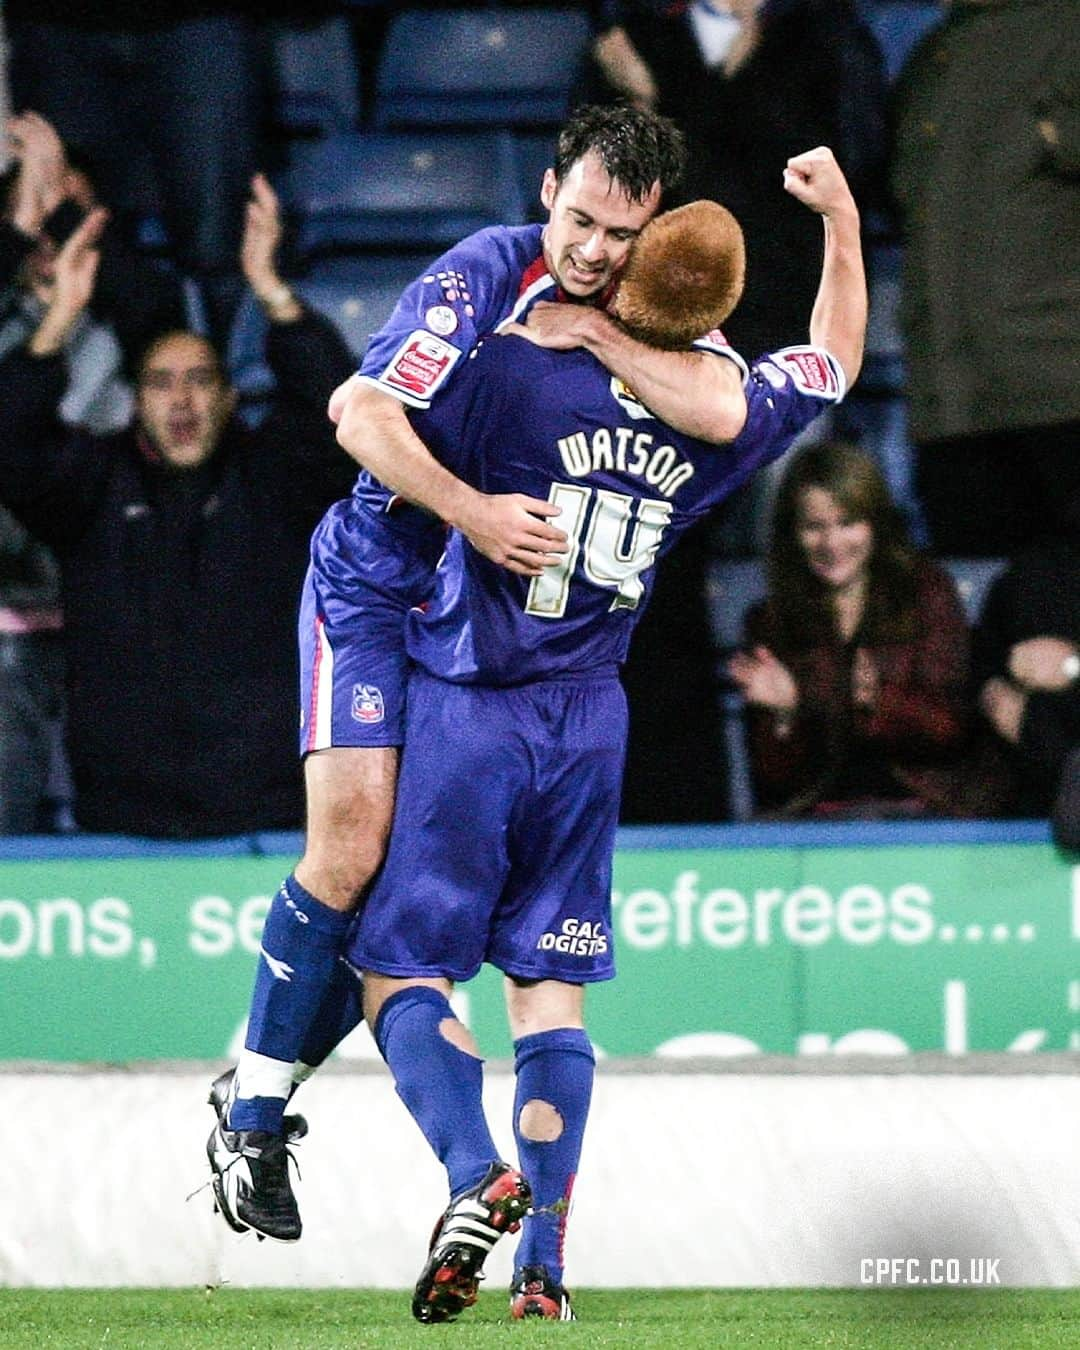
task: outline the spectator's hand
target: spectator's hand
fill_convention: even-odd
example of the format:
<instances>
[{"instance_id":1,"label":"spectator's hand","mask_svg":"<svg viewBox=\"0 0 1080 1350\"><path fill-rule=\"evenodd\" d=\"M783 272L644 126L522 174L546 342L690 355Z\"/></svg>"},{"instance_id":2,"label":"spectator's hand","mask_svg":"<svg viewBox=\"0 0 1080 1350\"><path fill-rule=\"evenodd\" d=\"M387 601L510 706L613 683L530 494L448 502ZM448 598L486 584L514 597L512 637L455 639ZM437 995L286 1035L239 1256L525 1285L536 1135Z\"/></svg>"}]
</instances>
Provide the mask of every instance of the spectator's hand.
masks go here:
<instances>
[{"instance_id":1,"label":"spectator's hand","mask_svg":"<svg viewBox=\"0 0 1080 1350\"><path fill-rule=\"evenodd\" d=\"M97 246L109 213L101 207L92 210L65 243L56 256L54 289L52 308L75 317L86 307L92 296L100 255Z\"/></svg>"},{"instance_id":2,"label":"spectator's hand","mask_svg":"<svg viewBox=\"0 0 1080 1350\"><path fill-rule=\"evenodd\" d=\"M276 257L283 230L278 198L266 177L256 172L251 181L252 196L247 203L244 234L241 249L241 266L250 287L273 321L290 322L300 317L303 312L288 285L284 283L277 269Z\"/></svg>"},{"instance_id":3,"label":"spectator's hand","mask_svg":"<svg viewBox=\"0 0 1080 1350\"><path fill-rule=\"evenodd\" d=\"M856 650L852 668L852 696L855 707L868 712L872 711L877 702L880 691L880 676L876 662L871 652L861 647Z\"/></svg>"},{"instance_id":4,"label":"spectator's hand","mask_svg":"<svg viewBox=\"0 0 1080 1350\"><path fill-rule=\"evenodd\" d=\"M1028 695L1005 680L996 677L987 681L980 690L979 703L981 710L1001 737L1012 744L1018 743Z\"/></svg>"},{"instance_id":5,"label":"spectator's hand","mask_svg":"<svg viewBox=\"0 0 1080 1350\"><path fill-rule=\"evenodd\" d=\"M65 176L68 171L63 145L52 125L37 112L25 112L8 119L6 127L9 151L20 167L15 181L10 212L12 223L25 235L36 238L44 221L59 204L65 194Z\"/></svg>"},{"instance_id":6,"label":"spectator's hand","mask_svg":"<svg viewBox=\"0 0 1080 1350\"><path fill-rule=\"evenodd\" d=\"M790 671L766 646L756 646L752 650L738 652L728 661L728 674L737 685L747 703L782 713L795 712L799 702L798 688Z\"/></svg>"},{"instance_id":7,"label":"spectator's hand","mask_svg":"<svg viewBox=\"0 0 1080 1350\"><path fill-rule=\"evenodd\" d=\"M1064 690L1074 681L1067 665L1080 654L1075 644L1064 639L1048 636L1040 636L1015 644L1009 653L1009 672L1015 682L1026 689L1053 692Z\"/></svg>"},{"instance_id":8,"label":"spectator's hand","mask_svg":"<svg viewBox=\"0 0 1080 1350\"><path fill-rule=\"evenodd\" d=\"M595 39L593 55L610 84L638 108L648 110L656 107L659 94L653 74L633 44L625 29L620 25L613 25Z\"/></svg>"},{"instance_id":9,"label":"spectator's hand","mask_svg":"<svg viewBox=\"0 0 1080 1350\"><path fill-rule=\"evenodd\" d=\"M786 191L812 210L827 217L849 211L857 214L857 209L846 180L830 148L820 146L789 159L783 175L783 184Z\"/></svg>"},{"instance_id":10,"label":"spectator's hand","mask_svg":"<svg viewBox=\"0 0 1080 1350\"><path fill-rule=\"evenodd\" d=\"M599 312L589 306L541 301L536 303L530 311L525 324L515 323L507 324L499 329L500 334L516 335L525 338L537 346L557 350L569 350L583 346L590 326L596 322Z\"/></svg>"},{"instance_id":11,"label":"spectator's hand","mask_svg":"<svg viewBox=\"0 0 1080 1350\"><path fill-rule=\"evenodd\" d=\"M566 552L567 536L563 531L547 523L547 518L559 515L562 509L549 502L519 494L493 495L478 493L469 519L460 521L459 528L472 545L491 561L518 575L538 577L549 563L557 562Z\"/></svg>"},{"instance_id":12,"label":"spectator's hand","mask_svg":"<svg viewBox=\"0 0 1080 1350\"><path fill-rule=\"evenodd\" d=\"M67 240L56 256L51 296L45 316L29 343L31 353L38 356L52 355L61 349L73 325L92 297L100 256L97 245L109 213L100 206L91 211Z\"/></svg>"},{"instance_id":13,"label":"spectator's hand","mask_svg":"<svg viewBox=\"0 0 1080 1350\"><path fill-rule=\"evenodd\" d=\"M282 226L277 196L266 177L261 173L256 173L251 180L251 196L246 207L245 227L241 249L241 264L246 279L257 295L282 284L276 266L276 253L282 237Z\"/></svg>"}]
</instances>

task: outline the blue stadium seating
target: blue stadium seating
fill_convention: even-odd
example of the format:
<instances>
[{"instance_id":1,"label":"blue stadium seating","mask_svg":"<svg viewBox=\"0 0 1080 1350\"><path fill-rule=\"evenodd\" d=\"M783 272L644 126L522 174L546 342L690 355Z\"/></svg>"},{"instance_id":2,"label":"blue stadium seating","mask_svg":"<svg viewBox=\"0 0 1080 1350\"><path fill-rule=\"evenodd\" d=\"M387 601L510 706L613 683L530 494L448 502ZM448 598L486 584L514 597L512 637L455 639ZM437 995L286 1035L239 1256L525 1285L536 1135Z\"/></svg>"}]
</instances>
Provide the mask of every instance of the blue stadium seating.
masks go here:
<instances>
[{"instance_id":1,"label":"blue stadium seating","mask_svg":"<svg viewBox=\"0 0 1080 1350\"><path fill-rule=\"evenodd\" d=\"M850 441L860 446L873 456L886 480L891 496L901 510L915 542L924 546L929 536L914 487L914 453L908 430L907 400L904 394L887 390L863 390L861 377L855 389L834 412L833 434L838 438Z\"/></svg>"},{"instance_id":2,"label":"blue stadium seating","mask_svg":"<svg viewBox=\"0 0 1080 1350\"><path fill-rule=\"evenodd\" d=\"M727 656L741 644L745 614L750 607L765 597L767 590L765 566L761 559L719 560L710 563L706 592L714 641L721 654L719 672L722 739L727 766L729 816L732 820L743 822L753 818L755 806L742 696L726 675L725 664ZM970 626L977 622L990 585L1008 564L1005 558L941 559L954 580Z\"/></svg>"},{"instance_id":3,"label":"blue stadium seating","mask_svg":"<svg viewBox=\"0 0 1080 1350\"><path fill-rule=\"evenodd\" d=\"M300 135L324 135L356 129L360 119L360 92L358 68L348 20L342 15L332 15L315 23L277 22L270 25L274 70L273 116L278 126L288 133Z\"/></svg>"},{"instance_id":4,"label":"blue stadium seating","mask_svg":"<svg viewBox=\"0 0 1080 1350\"><path fill-rule=\"evenodd\" d=\"M901 286L902 248L897 242L874 241L867 246L867 280L869 295L869 310L864 359L858 382L859 391L894 394L904 392L906 381L904 342L899 320Z\"/></svg>"},{"instance_id":5,"label":"blue stadium seating","mask_svg":"<svg viewBox=\"0 0 1080 1350\"><path fill-rule=\"evenodd\" d=\"M945 4L937 0L856 0L856 9L859 16L873 34L881 51L886 79L890 84L895 82L913 51L926 35L940 24L945 14Z\"/></svg>"},{"instance_id":6,"label":"blue stadium seating","mask_svg":"<svg viewBox=\"0 0 1080 1350\"><path fill-rule=\"evenodd\" d=\"M516 174L523 201L527 220L546 224L549 215L539 199L540 188L545 170L554 164L556 134L551 131L518 131L513 134L513 140Z\"/></svg>"},{"instance_id":7,"label":"blue stadium seating","mask_svg":"<svg viewBox=\"0 0 1080 1350\"><path fill-rule=\"evenodd\" d=\"M298 221L297 248L299 255L367 248L440 251L485 225L523 223L524 215L509 132L477 133L427 132L376 132L332 136L316 142L297 144L281 186L283 201Z\"/></svg>"},{"instance_id":8,"label":"blue stadium seating","mask_svg":"<svg viewBox=\"0 0 1080 1350\"><path fill-rule=\"evenodd\" d=\"M404 255L364 255L324 259L313 266L305 277L290 283L305 303L334 322L359 363L371 334L388 319L403 288L429 266L431 255ZM264 357L268 322L261 307L249 293L238 308L228 346L227 364L232 382L241 397L243 406L256 416L274 389L273 377Z\"/></svg>"},{"instance_id":9,"label":"blue stadium seating","mask_svg":"<svg viewBox=\"0 0 1080 1350\"><path fill-rule=\"evenodd\" d=\"M373 122L380 128L411 126L530 126L559 123L567 113L570 92L590 37L590 25L583 9L515 9L493 7L455 10L407 10L395 16L388 27L376 75Z\"/></svg>"},{"instance_id":10,"label":"blue stadium seating","mask_svg":"<svg viewBox=\"0 0 1080 1350\"><path fill-rule=\"evenodd\" d=\"M765 597L767 587L763 563L758 559L714 560L710 565L706 582L706 596L714 641L721 654L718 675L720 685L721 737L727 768L728 815L731 820L742 822L750 820L754 813L754 796L744 718L744 702L740 693L726 674L725 660L742 642L744 616L750 607Z\"/></svg>"}]
</instances>

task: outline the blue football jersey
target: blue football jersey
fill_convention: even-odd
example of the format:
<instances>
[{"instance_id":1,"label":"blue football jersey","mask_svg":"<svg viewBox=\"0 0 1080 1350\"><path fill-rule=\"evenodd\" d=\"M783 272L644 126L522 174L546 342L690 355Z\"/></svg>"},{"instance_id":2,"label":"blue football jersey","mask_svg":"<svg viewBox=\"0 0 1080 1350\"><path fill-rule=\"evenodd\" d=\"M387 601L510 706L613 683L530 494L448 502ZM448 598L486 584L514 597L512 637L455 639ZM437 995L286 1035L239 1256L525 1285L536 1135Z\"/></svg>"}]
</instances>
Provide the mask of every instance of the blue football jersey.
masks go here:
<instances>
[{"instance_id":1,"label":"blue football jersey","mask_svg":"<svg viewBox=\"0 0 1080 1350\"><path fill-rule=\"evenodd\" d=\"M428 409L436 395L451 382L478 341L507 323L524 321L532 305L541 300L554 301L566 299L554 276L548 271L543 252L543 227L538 224L518 227L496 226L480 230L449 249L406 288L388 321L370 340L359 371L362 381L396 397L411 409ZM376 513L386 511L394 495L366 471L361 471L353 495L359 504ZM697 349L729 352L721 332L704 334L692 345ZM597 299L602 305L610 296L610 291Z\"/></svg>"},{"instance_id":2,"label":"blue football jersey","mask_svg":"<svg viewBox=\"0 0 1080 1350\"><path fill-rule=\"evenodd\" d=\"M684 531L785 450L800 431L844 393L844 371L830 354L809 346L783 349L757 361L744 381L749 413L743 430L734 442L716 447L678 433L661 422L586 351L552 352L519 338L502 336L486 340L472 355L434 409L413 419L421 438L450 470L486 493L519 492L548 500L562 508L554 522L570 536L567 555L535 578L522 578L488 562L455 531L451 531L430 602L406 621L410 657L435 676L453 682L502 686L563 677L613 672L625 658L631 634L650 596L656 562Z\"/></svg>"}]
</instances>

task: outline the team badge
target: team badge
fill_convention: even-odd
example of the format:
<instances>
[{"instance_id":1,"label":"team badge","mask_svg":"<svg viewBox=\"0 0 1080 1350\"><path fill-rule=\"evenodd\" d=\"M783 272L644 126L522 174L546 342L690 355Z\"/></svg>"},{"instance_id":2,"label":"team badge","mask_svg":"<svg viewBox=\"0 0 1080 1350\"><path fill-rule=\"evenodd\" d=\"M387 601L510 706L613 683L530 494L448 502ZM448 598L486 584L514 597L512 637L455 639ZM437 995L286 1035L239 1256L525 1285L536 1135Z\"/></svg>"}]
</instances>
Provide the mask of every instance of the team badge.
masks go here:
<instances>
[{"instance_id":1,"label":"team badge","mask_svg":"<svg viewBox=\"0 0 1080 1350\"><path fill-rule=\"evenodd\" d=\"M610 391L615 399L627 414L633 419L650 419L655 420L650 412L640 401L629 386L619 378L613 376L610 381Z\"/></svg>"},{"instance_id":2,"label":"team badge","mask_svg":"<svg viewBox=\"0 0 1080 1350\"><path fill-rule=\"evenodd\" d=\"M459 350L438 336L423 330L415 330L403 343L380 377L381 383L418 399L429 399L443 382L460 355Z\"/></svg>"},{"instance_id":3,"label":"team badge","mask_svg":"<svg viewBox=\"0 0 1080 1350\"><path fill-rule=\"evenodd\" d=\"M458 318L451 307L443 305L436 305L428 309L425 314L425 322L431 331L442 336L446 336L454 332L458 326Z\"/></svg>"},{"instance_id":4,"label":"team badge","mask_svg":"<svg viewBox=\"0 0 1080 1350\"><path fill-rule=\"evenodd\" d=\"M384 721L385 711L383 696L379 687L366 684L357 684L353 686L351 712L353 719L364 724L376 724Z\"/></svg>"}]
</instances>

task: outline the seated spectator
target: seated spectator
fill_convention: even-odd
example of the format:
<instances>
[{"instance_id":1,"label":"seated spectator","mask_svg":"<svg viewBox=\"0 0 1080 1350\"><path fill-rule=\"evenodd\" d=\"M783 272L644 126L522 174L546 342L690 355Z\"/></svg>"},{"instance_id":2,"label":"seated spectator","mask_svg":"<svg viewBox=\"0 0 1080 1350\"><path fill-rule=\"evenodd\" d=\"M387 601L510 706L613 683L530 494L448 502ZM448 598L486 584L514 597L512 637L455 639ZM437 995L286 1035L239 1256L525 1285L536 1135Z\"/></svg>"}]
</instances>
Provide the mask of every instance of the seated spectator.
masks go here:
<instances>
[{"instance_id":1,"label":"seated spectator","mask_svg":"<svg viewBox=\"0 0 1080 1350\"><path fill-rule=\"evenodd\" d=\"M177 838L298 827L302 818L302 786L295 750L295 616L310 530L328 504L349 490L355 468L338 448L325 414L326 394L355 364L333 327L298 304L274 265L281 232L277 201L263 177L255 176L241 258L244 274L271 319L267 353L280 391L271 415L253 432L231 417L234 400L212 345L192 332L174 331L151 341L138 370L136 417L129 429L107 438L66 427L56 418L66 381L63 346L91 300L104 212L92 210L57 253L49 303L29 342L0 360L0 499L58 555L62 571L68 702L67 742L75 790L75 819L83 830Z\"/></svg>"},{"instance_id":2,"label":"seated spectator","mask_svg":"<svg viewBox=\"0 0 1080 1350\"><path fill-rule=\"evenodd\" d=\"M1015 558L990 589L974 637L974 660L980 707L1006 750L1019 784L1019 813L1037 817L1050 816L1057 796L1068 797L1070 784L1064 777L1066 763L1073 754L1073 774L1077 773L1076 751L1080 744L1080 495L1073 495L1062 527L1048 533ZM1080 821L1072 823L1073 835L1080 829Z\"/></svg>"},{"instance_id":3,"label":"seated spectator","mask_svg":"<svg viewBox=\"0 0 1080 1350\"><path fill-rule=\"evenodd\" d=\"M731 659L728 670L747 701L753 779L758 800L765 813L787 816L844 816L854 818L985 815L1000 809L1002 784L995 773L974 768L969 680L969 635L961 604L949 574L913 550L876 462L865 452L842 444L824 443L801 451L788 467L778 491L768 563L770 595L746 617L746 648Z\"/></svg>"}]
</instances>

